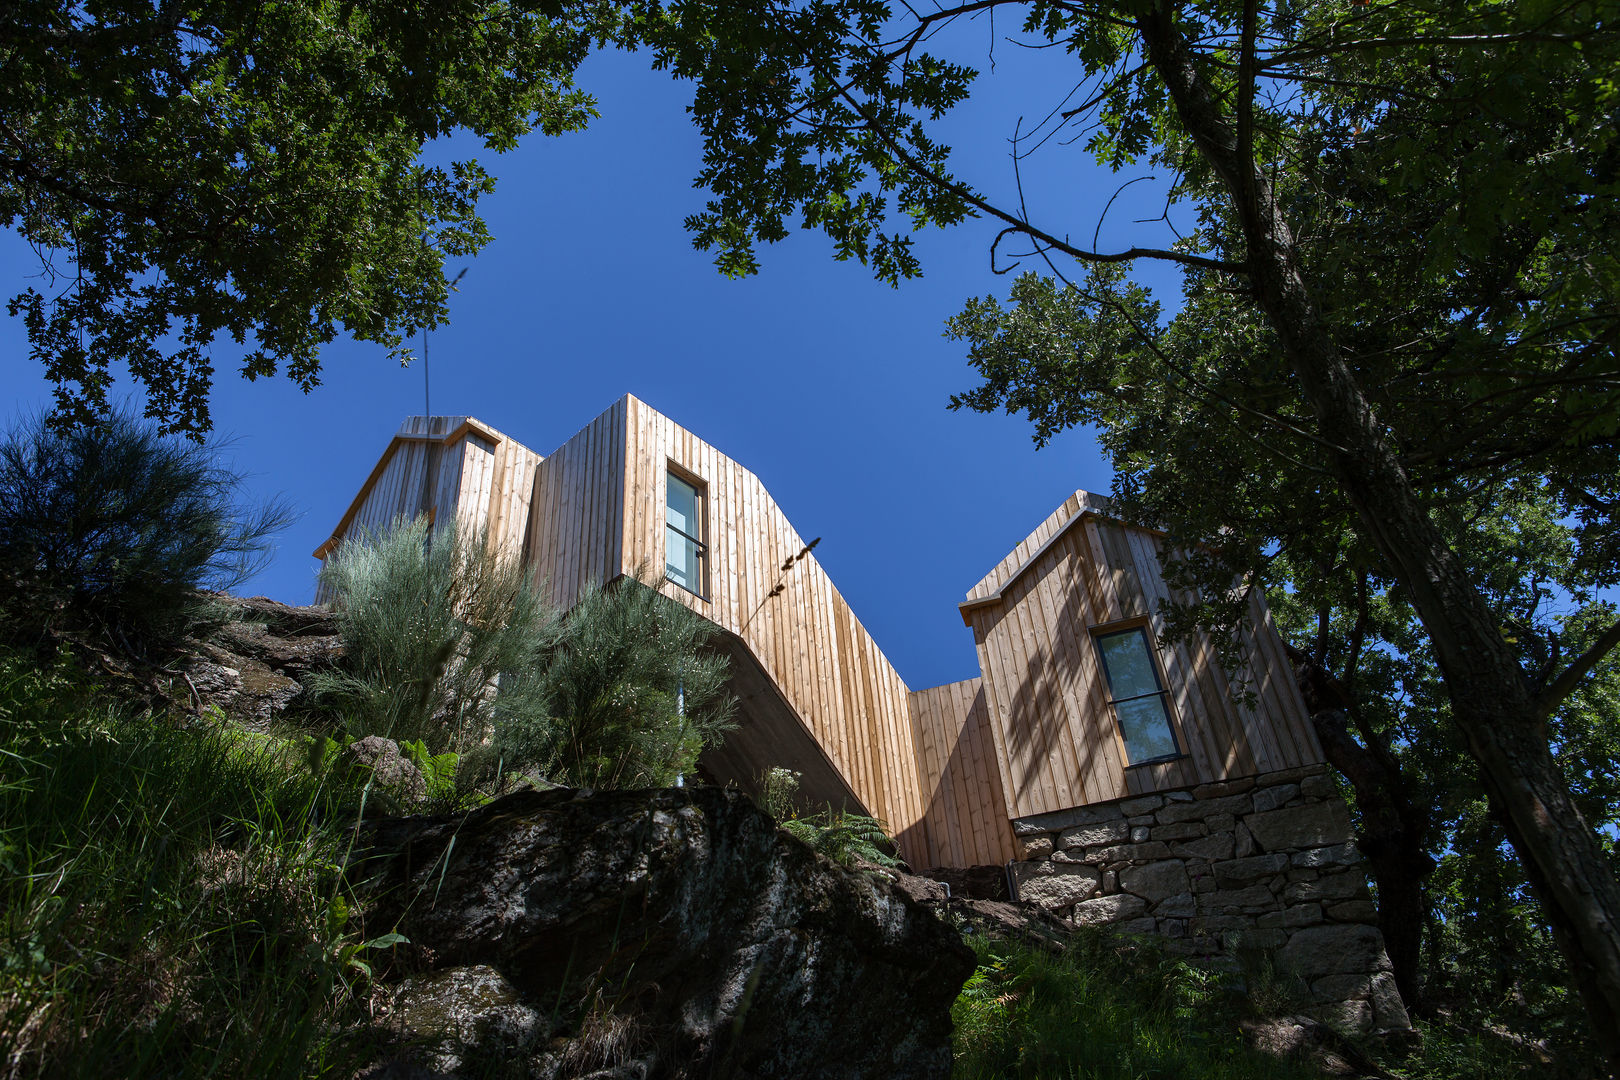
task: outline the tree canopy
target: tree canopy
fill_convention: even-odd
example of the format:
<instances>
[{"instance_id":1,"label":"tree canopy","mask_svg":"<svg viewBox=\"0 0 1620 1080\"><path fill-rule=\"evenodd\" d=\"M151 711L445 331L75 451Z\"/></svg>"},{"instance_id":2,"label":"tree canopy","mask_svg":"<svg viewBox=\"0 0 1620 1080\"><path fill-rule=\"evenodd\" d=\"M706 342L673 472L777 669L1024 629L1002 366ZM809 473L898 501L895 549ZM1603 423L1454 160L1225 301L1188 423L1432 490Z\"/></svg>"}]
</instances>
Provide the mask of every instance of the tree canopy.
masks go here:
<instances>
[{"instance_id":1,"label":"tree canopy","mask_svg":"<svg viewBox=\"0 0 1620 1080\"><path fill-rule=\"evenodd\" d=\"M820 0L789 5L675 4L637 24L664 64L694 82L711 204L688 224L728 274L753 270L756 244L778 240L793 222L828 233L840 257L858 257L891 282L918 272L911 232L976 214L998 220L1049 272L1018 278L1007 298L974 300L950 325L985 381L954 404L1027 413L1040 440L1075 423L1094 424L1117 469L1120 512L1167 529L1185 555L1173 570L1206 599L1182 625L1230 626L1245 587L1284 587L1335 613L1360 589L1400 596L1445 687L1446 713L1541 900L1605 1052L1620 1067L1620 884L1554 757L1547 723L1620 639L1612 611L1596 607L1579 635L1525 599L1555 588L1504 548L1554 524L1569 557L1560 587L1578 597L1615 584L1620 483L1620 267L1612 240L1620 221L1620 6L1606 0L1514 4L1312 0L975 2L895 11L880 0ZM1066 100L1030 103L1045 122L1016 136L1020 153L1078 143L1115 170L1145 163L1171 177L1166 197L1194 223L1165 244L1093 251L1069 239L1096 221L1095 203L1076 204L1074 218L1030 219L1017 195L997 200L953 178L933 121L971 92L972 69L930 49L951 23L988 14L1032 48L1063 50L1073 58L1076 89ZM1184 270L1181 304L1169 315L1131 273L1146 258Z\"/></svg>"},{"instance_id":2,"label":"tree canopy","mask_svg":"<svg viewBox=\"0 0 1620 1080\"><path fill-rule=\"evenodd\" d=\"M475 160L438 167L419 160L424 143L461 128L473 131L493 151L505 150L533 126L553 135L586 124L592 100L571 86L571 74L608 22L606 7L462 0L403 6L367 0L283 4L258 0L108 1L22 0L0 13L0 218L37 251L46 274L8 305L25 321L31 352L56 384L59 413L73 418L106 411L108 387L123 365L145 390L149 414L172 429L199 435L210 428L208 395L217 362L235 363L250 380L283 372L307 391L319 382L321 347L341 331L388 347L405 360L408 337L445 319L444 258L476 252L489 238L475 207L494 181Z\"/></svg>"}]
</instances>

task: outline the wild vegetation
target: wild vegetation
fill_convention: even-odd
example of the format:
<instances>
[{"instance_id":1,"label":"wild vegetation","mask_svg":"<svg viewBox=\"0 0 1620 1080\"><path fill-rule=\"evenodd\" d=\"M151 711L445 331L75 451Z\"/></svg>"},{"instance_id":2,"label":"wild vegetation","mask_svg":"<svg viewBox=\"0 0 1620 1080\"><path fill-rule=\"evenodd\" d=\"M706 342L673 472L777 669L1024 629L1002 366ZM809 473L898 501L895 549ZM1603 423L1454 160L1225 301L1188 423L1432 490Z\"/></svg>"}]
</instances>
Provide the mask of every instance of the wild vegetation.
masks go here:
<instances>
[{"instance_id":1,"label":"wild vegetation","mask_svg":"<svg viewBox=\"0 0 1620 1080\"><path fill-rule=\"evenodd\" d=\"M458 770L459 751L473 751L472 724L485 724L491 746L504 747L502 707L448 704L478 696L429 668L428 692L406 677L403 704L384 694L391 676L379 648L359 639L347 680L301 718L302 729L249 733L218 715L199 718L152 708L78 663L74 649L94 657L94 647L67 641L48 656L12 643L0 650L0 1026L6 1076L347 1076L387 1051L388 1033L373 1023L379 967L407 942L384 928L361 931L355 915L364 905L339 872L363 818L400 809L468 807L499 791L512 773ZM1061 952L980 935L973 935L981 966L955 1005L957 1074L964 1077L1307 1076L1313 1068L1253 1052L1238 1027L1259 1009L1288 1010L1287 994L1251 972L1246 983L1174 960L1151 946L1080 933ZM560 622L539 612L518 640L547 647L502 654L530 658L548 691L520 701L549 701L551 715L585 702L587 722L544 730L599 735L531 735L547 753L513 751L513 761L546 762L556 776L641 782L668 778L695 754L678 704L689 664L696 638L670 626L683 617L641 584L595 593L584 614ZM390 617L364 615L345 632L359 636L389 626L408 641L394 662L490 654L427 608L469 593L432 575L469 557L452 537L406 528L376 540L343 565L348 588L368 579L362 568L405 562L401 580L432 583L433 593L385 601ZM792 802L796 777L777 769L766 784L766 801L788 831L839 862L894 862L879 821L830 809L802 815ZM1432 1025L1423 1055L1388 1058L1381 1067L1412 1077L1512 1076L1531 1055L1503 1041L1460 1040L1453 1026ZM416 795L401 795L340 756L339 740L406 716L422 738L402 744L430 781ZM693 685L696 700L718 709L723 673L713 670ZM528 608L511 592L481 612L492 620ZM398 612L423 608L417 637ZM512 581L485 565L480 582ZM235 536L230 512L214 526ZM570 758L570 744L592 749Z\"/></svg>"}]
</instances>

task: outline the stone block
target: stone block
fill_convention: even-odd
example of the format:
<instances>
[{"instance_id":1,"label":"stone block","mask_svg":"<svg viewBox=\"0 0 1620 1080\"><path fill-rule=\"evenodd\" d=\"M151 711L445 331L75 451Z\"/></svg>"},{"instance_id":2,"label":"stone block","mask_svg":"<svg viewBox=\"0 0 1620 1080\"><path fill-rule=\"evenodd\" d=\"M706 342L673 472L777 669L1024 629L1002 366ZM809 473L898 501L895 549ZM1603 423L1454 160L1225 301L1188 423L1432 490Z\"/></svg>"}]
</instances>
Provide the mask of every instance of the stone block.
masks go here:
<instances>
[{"instance_id":1,"label":"stone block","mask_svg":"<svg viewBox=\"0 0 1620 1080\"><path fill-rule=\"evenodd\" d=\"M1397 988L1393 976L1387 972L1379 972L1372 977L1369 992L1369 999L1374 1011L1374 1029L1380 1031L1410 1031L1411 1021Z\"/></svg>"},{"instance_id":2,"label":"stone block","mask_svg":"<svg viewBox=\"0 0 1620 1080\"><path fill-rule=\"evenodd\" d=\"M1150 902L1156 902L1181 893L1191 893L1191 884L1183 864L1174 860L1166 860L1130 868L1120 873L1119 882L1121 890L1141 897Z\"/></svg>"},{"instance_id":3,"label":"stone block","mask_svg":"<svg viewBox=\"0 0 1620 1080\"><path fill-rule=\"evenodd\" d=\"M1157 920L1151 917L1142 917L1115 925L1115 929L1123 933L1146 934L1158 934L1159 928Z\"/></svg>"},{"instance_id":4,"label":"stone block","mask_svg":"<svg viewBox=\"0 0 1620 1080\"><path fill-rule=\"evenodd\" d=\"M1124 818L1117 805L1107 804L1101 806L1072 808L1012 820L1014 834L1021 837L1044 832L1057 832L1071 827L1095 824Z\"/></svg>"},{"instance_id":5,"label":"stone block","mask_svg":"<svg viewBox=\"0 0 1620 1080\"><path fill-rule=\"evenodd\" d=\"M1146 862L1170 857L1170 851L1167 845L1153 841L1140 844L1128 844L1099 848L1086 849L1085 857L1088 862L1097 865L1116 862Z\"/></svg>"},{"instance_id":6,"label":"stone block","mask_svg":"<svg viewBox=\"0 0 1620 1080\"><path fill-rule=\"evenodd\" d=\"M1299 788L1301 795L1308 798L1327 798L1340 796L1339 790L1331 777L1323 775L1308 777L1301 781Z\"/></svg>"},{"instance_id":7,"label":"stone block","mask_svg":"<svg viewBox=\"0 0 1620 1080\"><path fill-rule=\"evenodd\" d=\"M1153 826L1156 822L1155 817L1150 813L1145 815L1134 816L1126 819L1127 824L1133 826Z\"/></svg>"},{"instance_id":8,"label":"stone block","mask_svg":"<svg viewBox=\"0 0 1620 1080\"><path fill-rule=\"evenodd\" d=\"M1235 845L1233 835L1228 832L1213 834L1193 841L1172 843L1170 847L1171 853L1179 857L1209 860L1223 860L1232 858Z\"/></svg>"},{"instance_id":9,"label":"stone block","mask_svg":"<svg viewBox=\"0 0 1620 1080\"><path fill-rule=\"evenodd\" d=\"M1281 808L1297 797L1300 789L1297 784L1281 784L1259 789L1253 794L1254 808L1256 812L1266 812Z\"/></svg>"},{"instance_id":10,"label":"stone block","mask_svg":"<svg viewBox=\"0 0 1620 1080\"><path fill-rule=\"evenodd\" d=\"M1336 922L1373 924L1377 923L1377 912L1375 904L1369 900L1351 900L1328 905L1325 910L1326 917Z\"/></svg>"},{"instance_id":11,"label":"stone block","mask_svg":"<svg viewBox=\"0 0 1620 1080\"><path fill-rule=\"evenodd\" d=\"M1127 817L1133 817L1151 813L1161 807L1165 801L1161 795L1151 794L1134 798L1123 800L1117 804L1123 815Z\"/></svg>"},{"instance_id":12,"label":"stone block","mask_svg":"<svg viewBox=\"0 0 1620 1080\"><path fill-rule=\"evenodd\" d=\"M1146 910L1146 903L1139 897L1122 893L1114 895L1098 897L1076 904L1073 917L1075 922L1086 926L1106 925L1142 916Z\"/></svg>"},{"instance_id":13,"label":"stone block","mask_svg":"<svg viewBox=\"0 0 1620 1080\"><path fill-rule=\"evenodd\" d=\"M1182 822L1177 824L1155 826L1152 830L1152 839L1162 841L1169 841L1193 839L1207 835L1208 831L1207 826L1201 822Z\"/></svg>"},{"instance_id":14,"label":"stone block","mask_svg":"<svg viewBox=\"0 0 1620 1080\"><path fill-rule=\"evenodd\" d=\"M1359 870L1352 868L1321 877L1314 881L1299 881L1289 884L1284 891L1284 899L1290 903L1340 900L1363 899L1367 897L1365 878Z\"/></svg>"},{"instance_id":15,"label":"stone block","mask_svg":"<svg viewBox=\"0 0 1620 1080\"><path fill-rule=\"evenodd\" d=\"M1273 910L1278 906L1276 898L1269 889L1261 884L1242 889L1218 890L1198 895L1198 905L1200 912L1208 914L1223 914L1256 911Z\"/></svg>"},{"instance_id":16,"label":"stone block","mask_svg":"<svg viewBox=\"0 0 1620 1080\"><path fill-rule=\"evenodd\" d=\"M1130 828L1123 819L1112 821L1071 827L1063 830L1057 835L1057 846L1064 849L1071 849L1113 844L1128 839L1130 834Z\"/></svg>"},{"instance_id":17,"label":"stone block","mask_svg":"<svg viewBox=\"0 0 1620 1080\"><path fill-rule=\"evenodd\" d=\"M1265 929L1276 928L1282 928L1284 915L1283 911L1272 911L1259 914L1255 919L1255 926Z\"/></svg>"},{"instance_id":18,"label":"stone block","mask_svg":"<svg viewBox=\"0 0 1620 1080\"><path fill-rule=\"evenodd\" d=\"M1131 829L1129 838L1132 843L1143 843L1148 841L1150 836L1150 830L1145 826L1136 826Z\"/></svg>"},{"instance_id":19,"label":"stone block","mask_svg":"<svg viewBox=\"0 0 1620 1080\"><path fill-rule=\"evenodd\" d=\"M1320 904L1313 903L1301 903L1286 908L1282 913L1282 925L1291 928L1295 928L1314 925L1323 921L1323 910Z\"/></svg>"},{"instance_id":20,"label":"stone block","mask_svg":"<svg viewBox=\"0 0 1620 1080\"><path fill-rule=\"evenodd\" d=\"M1357 998L1365 998L1369 996L1372 978L1371 974L1361 973L1327 975L1311 981L1310 988L1313 998L1320 1002L1334 1002Z\"/></svg>"},{"instance_id":21,"label":"stone block","mask_svg":"<svg viewBox=\"0 0 1620 1080\"><path fill-rule=\"evenodd\" d=\"M1186 892L1167 897L1154 906L1153 911L1156 916L1168 918L1189 918L1197 914L1197 907L1194 895L1190 892Z\"/></svg>"},{"instance_id":22,"label":"stone block","mask_svg":"<svg viewBox=\"0 0 1620 1080\"><path fill-rule=\"evenodd\" d=\"M1220 832L1229 832L1233 830L1236 824L1236 817L1232 813L1220 812L1209 816L1204 822L1211 833Z\"/></svg>"},{"instance_id":23,"label":"stone block","mask_svg":"<svg viewBox=\"0 0 1620 1080\"><path fill-rule=\"evenodd\" d=\"M1250 814L1244 822L1262 850L1269 852L1328 846L1346 842L1350 836L1350 822L1347 808L1341 800L1332 800L1315 805Z\"/></svg>"},{"instance_id":24,"label":"stone block","mask_svg":"<svg viewBox=\"0 0 1620 1080\"><path fill-rule=\"evenodd\" d=\"M1102 892L1110 894L1118 892L1118 871L1108 870L1102 873Z\"/></svg>"},{"instance_id":25,"label":"stone block","mask_svg":"<svg viewBox=\"0 0 1620 1080\"><path fill-rule=\"evenodd\" d=\"M1360 852L1352 842L1327 847L1313 848L1298 852L1292 856L1291 862L1294 867L1323 867L1352 865L1360 861Z\"/></svg>"},{"instance_id":26,"label":"stone block","mask_svg":"<svg viewBox=\"0 0 1620 1080\"><path fill-rule=\"evenodd\" d=\"M1164 797L1167 802L1177 802L1184 803L1193 801L1192 793L1182 790L1164 793Z\"/></svg>"},{"instance_id":27,"label":"stone block","mask_svg":"<svg viewBox=\"0 0 1620 1080\"><path fill-rule=\"evenodd\" d=\"M1240 932L1250 929L1252 921L1241 916L1215 915L1202 915L1191 920L1190 927L1192 933L1196 935L1211 935L1226 932Z\"/></svg>"},{"instance_id":28,"label":"stone block","mask_svg":"<svg viewBox=\"0 0 1620 1080\"><path fill-rule=\"evenodd\" d=\"M1157 818L1160 824L1174 824L1180 822L1197 820L1202 821L1220 813L1247 814L1252 811L1252 801L1247 793L1212 799L1171 803L1158 811Z\"/></svg>"},{"instance_id":29,"label":"stone block","mask_svg":"<svg viewBox=\"0 0 1620 1080\"><path fill-rule=\"evenodd\" d=\"M1305 1012L1337 1031L1352 1034L1362 1034L1371 1030L1373 1025L1373 1009L1367 1000L1352 1000L1315 1006Z\"/></svg>"},{"instance_id":30,"label":"stone block","mask_svg":"<svg viewBox=\"0 0 1620 1080\"><path fill-rule=\"evenodd\" d=\"M1040 834L1021 839L1025 859L1038 859L1050 855L1054 848L1054 840L1050 834Z\"/></svg>"},{"instance_id":31,"label":"stone block","mask_svg":"<svg viewBox=\"0 0 1620 1080\"><path fill-rule=\"evenodd\" d=\"M1048 909L1057 909L1087 900L1097 892L1100 886L1101 873L1089 866L1051 862L1023 862L1012 865L1020 899L1030 901Z\"/></svg>"},{"instance_id":32,"label":"stone block","mask_svg":"<svg viewBox=\"0 0 1620 1080\"><path fill-rule=\"evenodd\" d=\"M1298 783L1306 777L1320 774L1326 770L1324 765L1314 765L1275 771L1258 775L1255 779L1258 787L1272 786L1280 784Z\"/></svg>"},{"instance_id":33,"label":"stone block","mask_svg":"<svg viewBox=\"0 0 1620 1080\"><path fill-rule=\"evenodd\" d=\"M1282 946L1287 940L1287 933L1282 928L1258 928L1242 931L1237 937L1236 948L1253 952L1268 953Z\"/></svg>"},{"instance_id":34,"label":"stone block","mask_svg":"<svg viewBox=\"0 0 1620 1080\"><path fill-rule=\"evenodd\" d=\"M1275 959L1278 970L1298 975L1308 981L1327 975L1354 973L1370 973L1389 969L1390 965L1384 949L1382 937L1374 927L1352 924L1325 924L1296 930L1285 945L1277 952Z\"/></svg>"},{"instance_id":35,"label":"stone block","mask_svg":"<svg viewBox=\"0 0 1620 1080\"><path fill-rule=\"evenodd\" d=\"M1238 858L1245 858L1255 853L1256 847L1252 835L1244 824L1240 822L1235 825L1233 832L1235 843L1234 855Z\"/></svg>"},{"instance_id":36,"label":"stone block","mask_svg":"<svg viewBox=\"0 0 1620 1080\"><path fill-rule=\"evenodd\" d=\"M1195 799L1208 799L1219 798L1251 791L1255 786L1255 780L1251 778L1238 779L1214 782L1203 784L1193 788L1192 792Z\"/></svg>"},{"instance_id":37,"label":"stone block","mask_svg":"<svg viewBox=\"0 0 1620 1080\"><path fill-rule=\"evenodd\" d=\"M1222 887L1239 887L1258 879L1271 877L1285 869L1288 864L1288 855L1278 854L1261 855L1215 863L1212 868L1218 885Z\"/></svg>"}]
</instances>

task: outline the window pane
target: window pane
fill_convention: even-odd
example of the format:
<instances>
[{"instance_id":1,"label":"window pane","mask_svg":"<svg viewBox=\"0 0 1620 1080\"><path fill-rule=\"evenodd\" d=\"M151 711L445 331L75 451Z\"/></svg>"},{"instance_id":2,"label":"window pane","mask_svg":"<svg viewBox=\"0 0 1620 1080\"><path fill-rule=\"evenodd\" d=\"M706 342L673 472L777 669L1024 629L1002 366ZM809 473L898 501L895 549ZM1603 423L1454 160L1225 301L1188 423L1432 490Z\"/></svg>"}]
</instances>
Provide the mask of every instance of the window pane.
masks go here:
<instances>
[{"instance_id":1,"label":"window pane","mask_svg":"<svg viewBox=\"0 0 1620 1080\"><path fill-rule=\"evenodd\" d=\"M1101 636L1097 640L1105 661L1107 678L1112 696L1116 701L1159 692L1160 688L1145 633L1138 629L1119 633Z\"/></svg>"},{"instance_id":2,"label":"window pane","mask_svg":"<svg viewBox=\"0 0 1620 1080\"><path fill-rule=\"evenodd\" d=\"M666 530L666 578L689 591L701 595L701 570L699 550L697 543L678 532L672 527Z\"/></svg>"},{"instance_id":3,"label":"window pane","mask_svg":"<svg viewBox=\"0 0 1620 1080\"><path fill-rule=\"evenodd\" d=\"M1127 763L1132 764L1164 757L1174 756L1178 753L1162 693L1132 701L1116 702L1115 707L1126 749Z\"/></svg>"},{"instance_id":4,"label":"window pane","mask_svg":"<svg viewBox=\"0 0 1620 1080\"><path fill-rule=\"evenodd\" d=\"M696 488L672 474L667 475L667 500L666 523L693 537L701 539L702 534L699 513L699 500Z\"/></svg>"}]
</instances>

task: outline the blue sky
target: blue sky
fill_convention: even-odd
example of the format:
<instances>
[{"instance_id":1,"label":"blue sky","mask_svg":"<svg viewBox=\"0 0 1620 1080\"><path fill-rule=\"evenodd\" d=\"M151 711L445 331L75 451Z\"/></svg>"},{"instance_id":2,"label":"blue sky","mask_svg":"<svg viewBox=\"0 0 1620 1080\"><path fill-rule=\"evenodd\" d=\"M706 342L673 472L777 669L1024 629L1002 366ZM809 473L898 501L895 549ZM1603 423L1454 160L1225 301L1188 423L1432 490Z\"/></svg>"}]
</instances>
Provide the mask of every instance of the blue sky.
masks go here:
<instances>
[{"instance_id":1,"label":"blue sky","mask_svg":"<svg viewBox=\"0 0 1620 1080\"><path fill-rule=\"evenodd\" d=\"M836 263L825 238L805 232L762 252L763 272L744 281L724 280L692 245L680 222L704 202L691 183L702 155L684 108L690 92L633 55L607 54L589 60L578 81L598 98L601 117L586 132L555 139L532 136L516 151L487 162L501 183L482 209L496 240L479 256L448 268L468 270L446 326L429 339L433 412L473 414L545 455L624 393L633 393L756 472L804 536L823 538L816 555L907 682L916 689L977 675L972 639L954 608L966 590L1076 487L1107 491L1111 474L1088 433L1070 431L1037 453L1023 418L947 412L947 398L975 383L961 346L942 337L943 323L969 296L1004 293L1009 281L990 274L986 250L997 229L983 221L919 238L926 277L891 290L856 263ZM217 431L235 439L228 453L257 495L284 494L302 515L279 539L274 561L242 590L296 603L311 600L316 562L309 553L328 535L403 416L423 411L422 368L400 369L381 348L338 341L325 351L323 385L306 397L282 378L250 384L235 374L227 348L219 349L213 411ZM1003 41L996 69L946 127L960 175L1004 197L1013 183L1005 142L1020 114L1038 118L1072 86L1070 60L1053 52L1010 56ZM1024 166L1032 214L1088 240L1104 204L1122 180L1096 167L1081 147L1052 146ZM0 383L16 412L46 407L50 390L29 358L21 321L0 318ZM1102 231L1100 245L1161 238L1140 233L1147 183L1116 202ZM0 280L12 296L38 268L30 251L7 233L0 240ZM967 45L982 67L989 40L986 26L968 27ZM1173 301L1172 277L1159 273L1161 300Z\"/></svg>"}]
</instances>

